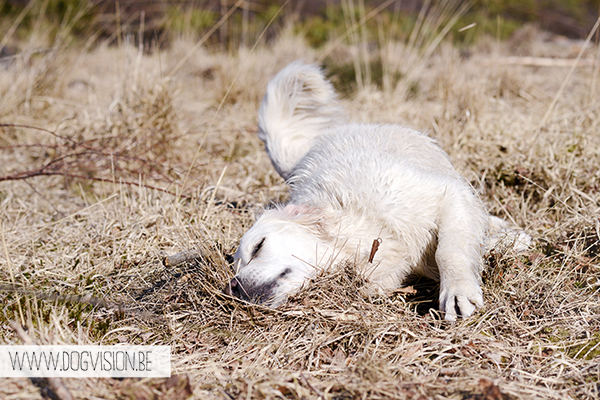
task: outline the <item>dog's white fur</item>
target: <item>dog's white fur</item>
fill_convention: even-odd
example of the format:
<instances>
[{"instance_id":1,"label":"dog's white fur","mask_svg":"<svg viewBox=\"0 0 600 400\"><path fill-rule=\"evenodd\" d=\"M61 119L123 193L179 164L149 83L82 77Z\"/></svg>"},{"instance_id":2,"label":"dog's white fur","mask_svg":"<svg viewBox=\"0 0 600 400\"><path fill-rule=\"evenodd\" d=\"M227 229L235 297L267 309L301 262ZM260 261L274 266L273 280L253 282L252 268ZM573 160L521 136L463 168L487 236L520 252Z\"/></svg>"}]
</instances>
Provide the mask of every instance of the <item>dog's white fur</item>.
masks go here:
<instances>
[{"instance_id":1,"label":"dog's white fur","mask_svg":"<svg viewBox=\"0 0 600 400\"><path fill-rule=\"evenodd\" d=\"M377 289L387 291L400 287L409 275L422 275L440 281L440 308L450 322L459 315L470 316L483 302L481 286L482 255L489 241L500 241L500 232L507 230L508 224L499 218L490 217L468 183L454 169L447 155L434 140L419 132L403 126L350 123L344 121L333 88L317 66L294 62L286 67L270 81L259 112L259 137L263 140L274 167L291 185L290 204L264 212L242 239L235 257L239 271L225 291L243 299L276 307L314 275L318 269L345 259L352 259ZM382 239L372 262L368 261L375 239ZM526 234L516 235L524 248L530 239ZM493 239L488 236L490 228L495 232Z\"/></svg>"}]
</instances>

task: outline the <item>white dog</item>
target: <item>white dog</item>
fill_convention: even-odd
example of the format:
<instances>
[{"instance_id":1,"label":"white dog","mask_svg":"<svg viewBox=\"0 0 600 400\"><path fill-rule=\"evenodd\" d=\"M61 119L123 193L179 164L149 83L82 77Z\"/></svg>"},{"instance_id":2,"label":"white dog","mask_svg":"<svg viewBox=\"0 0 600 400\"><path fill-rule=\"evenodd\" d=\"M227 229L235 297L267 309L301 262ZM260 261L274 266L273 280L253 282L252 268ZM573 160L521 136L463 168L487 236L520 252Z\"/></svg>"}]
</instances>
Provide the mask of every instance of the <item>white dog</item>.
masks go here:
<instances>
[{"instance_id":1,"label":"white dog","mask_svg":"<svg viewBox=\"0 0 600 400\"><path fill-rule=\"evenodd\" d=\"M235 259L239 271L223 292L245 300L276 307L312 277L319 269L350 258L366 275L375 288L383 292L399 288L409 275L421 275L440 281L440 307L448 321L454 321L458 315L469 316L484 303L481 288L482 254L489 242L488 231L506 229L509 225L499 218L490 217L468 183L454 169L447 155L434 140L419 132L403 126L351 123L346 123L336 102L336 94L317 66L294 62L282 70L270 81L259 111L259 136L264 142L273 165L291 186L290 204L264 212L241 240ZM525 246L531 240L525 233L513 234Z\"/></svg>"}]
</instances>

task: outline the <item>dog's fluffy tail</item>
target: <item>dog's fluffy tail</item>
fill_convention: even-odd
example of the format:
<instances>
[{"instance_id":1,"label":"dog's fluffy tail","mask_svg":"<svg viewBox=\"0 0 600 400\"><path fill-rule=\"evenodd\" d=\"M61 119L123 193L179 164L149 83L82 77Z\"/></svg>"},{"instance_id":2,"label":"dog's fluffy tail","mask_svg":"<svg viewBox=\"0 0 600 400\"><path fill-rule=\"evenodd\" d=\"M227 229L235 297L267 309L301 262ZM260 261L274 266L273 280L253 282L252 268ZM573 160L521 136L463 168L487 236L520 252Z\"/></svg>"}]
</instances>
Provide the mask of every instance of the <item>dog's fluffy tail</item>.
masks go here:
<instances>
[{"instance_id":1,"label":"dog's fluffy tail","mask_svg":"<svg viewBox=\"0 0 600 400\"><path fill-rule=\"evenodd\" d=\"M306 154L312 145L315 138L321 134L323 130L344 119L342 112L336 101L337 96L330 82L326 80L321 69L314 64L306 64L300 61L295 61L279 72L269 83L259 111L259 137L266 145L266 149L274 167L283 178L287 179L300 159Z\"/></svg>"},{"instance_id":2,"label":"dog's fluffy tail","mask_svg":"<svg viewBox=\"0 0 600 400\"><path fill-rule=\"evenodd\" d=\"M486 251L494 250L502 253L511 250L520 253L524 252L529 249L532 241L532 237L521 229L512 226L506 221L500 218L493 216L489 216L489 228L486 246Z\"/></svg>"}]
</instances>

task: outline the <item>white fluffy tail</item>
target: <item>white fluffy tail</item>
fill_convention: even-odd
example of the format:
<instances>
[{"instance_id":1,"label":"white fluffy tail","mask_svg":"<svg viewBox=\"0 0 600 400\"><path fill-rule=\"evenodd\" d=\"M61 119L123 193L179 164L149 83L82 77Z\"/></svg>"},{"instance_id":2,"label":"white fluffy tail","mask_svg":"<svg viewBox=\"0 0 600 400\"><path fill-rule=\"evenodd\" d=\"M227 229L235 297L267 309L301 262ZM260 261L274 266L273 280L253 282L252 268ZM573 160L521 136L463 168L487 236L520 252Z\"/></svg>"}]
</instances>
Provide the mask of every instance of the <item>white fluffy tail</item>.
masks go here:
<instances>
[{"instance_id":1,"label":"white fluffy tail","mask_svg":"<svg viewBox=\"0 0 600 400\"><path fill-rule=\"evenodd\" d=\"M489 216L489 228L486 246L486 251L494 250L502 253L511 250L520 253L529 249L532 241L532 237L521 229L512 226L506 221L500 218L493 216Z\"/></svg>"},{"instance_id":2,"label":"white fluffy tail","mask_svg":"<svg viewBox=\"0 0 600 400\"><path fill-rule=\"evenodd\" d=\"M323 130L344 119L342 112L336 101L337 96L330 82L326 80L321 69L314 64L306 64L300 61L295 61L287 66L271 79L259 110L259 137L266 145L266 149L274 167L283 178L288 178L301 158L308 152L313 143L315 138L321 134Z\"/></svg>"}]
</instances>

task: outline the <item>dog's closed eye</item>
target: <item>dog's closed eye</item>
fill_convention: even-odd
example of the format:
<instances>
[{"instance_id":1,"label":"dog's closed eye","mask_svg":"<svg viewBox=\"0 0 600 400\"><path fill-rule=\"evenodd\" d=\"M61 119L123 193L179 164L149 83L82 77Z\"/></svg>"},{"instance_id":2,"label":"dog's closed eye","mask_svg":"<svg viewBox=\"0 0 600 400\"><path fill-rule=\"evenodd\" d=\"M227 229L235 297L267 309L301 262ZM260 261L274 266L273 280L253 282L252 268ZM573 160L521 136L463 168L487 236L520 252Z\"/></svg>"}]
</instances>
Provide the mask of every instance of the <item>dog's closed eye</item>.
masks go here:
<instances>
[{"instance_id":1,"label":"dog's closed eye","mask_svg":"<svg viewBox=\"0 0 600 400\"><path fill-rule=\"evenodd\" d=\"M250 260L254 259L258 254L261 249L262 248L265 241L265 238L262 238L254 247L251 253L251 255Z\"/></svg>"}]
</instances>

